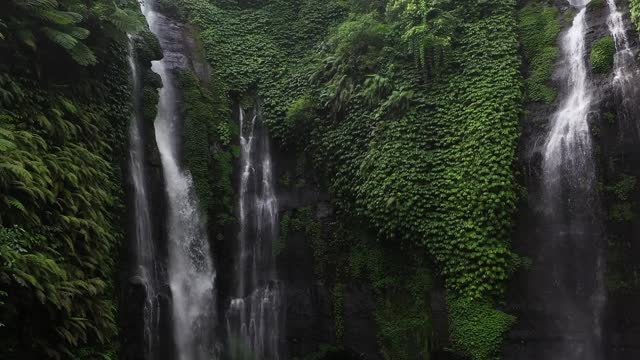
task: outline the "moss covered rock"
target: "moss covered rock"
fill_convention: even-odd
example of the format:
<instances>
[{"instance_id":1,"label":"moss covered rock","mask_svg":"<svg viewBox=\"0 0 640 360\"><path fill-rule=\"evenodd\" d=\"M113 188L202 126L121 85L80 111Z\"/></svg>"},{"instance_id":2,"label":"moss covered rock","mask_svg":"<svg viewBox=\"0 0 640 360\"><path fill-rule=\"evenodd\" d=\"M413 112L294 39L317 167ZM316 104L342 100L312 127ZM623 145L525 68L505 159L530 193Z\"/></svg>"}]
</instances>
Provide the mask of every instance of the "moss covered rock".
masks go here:
<instances>
[{"instance_id":1,"label":"moss covered rock","mask_svg":"<svg viewBox=\"0 0 640 360\"><path fill-rule=\"evenodd\" d=\"M614 62L615 48L615 44L614 40L612 36L606 36L599 39L593 44L592 49L590 55L590 61L594 72L602 74L610 71L612 67Z\"/></svg>"}]
</instances>

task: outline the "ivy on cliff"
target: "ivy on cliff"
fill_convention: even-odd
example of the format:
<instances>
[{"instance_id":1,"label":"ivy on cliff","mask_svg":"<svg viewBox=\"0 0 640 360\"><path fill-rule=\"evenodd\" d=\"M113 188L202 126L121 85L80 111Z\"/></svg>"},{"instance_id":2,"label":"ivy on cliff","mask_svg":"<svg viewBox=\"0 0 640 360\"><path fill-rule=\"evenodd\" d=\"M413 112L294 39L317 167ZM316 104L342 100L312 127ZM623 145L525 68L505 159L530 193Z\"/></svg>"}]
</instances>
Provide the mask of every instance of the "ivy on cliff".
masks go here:
<instances>
[{"instance_id":1,"label":"ivy on cliff","mask_svg":"<svg viewBox=\"0 0 640 360\"><path fill-rule=\"evenodd\" d=\"M333 180L332 187L340 199L347 199L346 207L371 223L383 238L410 242L422 247L434 258L445 280L452 302L474 308L480 299L491 299L500 294L513 268L514 257L509 250L508 242L515 203L514 183L511 168L514 157L521 97L516 38L512 4L505 3L493 15L460 24L458 41L454 44L451 67L457 71L443 72L426 87L411 81L416 78L410 68L398 69L396 64L378 63L377 74L369 77L382 86L368 84L349 73L330 74L324 77L326 86L320 97L341 120L325 123L318 148L323 150L321 155ZM476 352L478 344L469 332L455 330L469 325L464 318L456 316L461 311L452 311L450 321L459 349L479 359L489 358L499 350L500 338L492 336L486 340L491 351ZM476 334L504 333L511 321L495 321L495 330L483 332L479 323ZM379 108L371 110L368 86L378 86L383 97L374 102ZM495 309L495 317L506 316ZM388 45L380 51L390 51ZM344 76L350 76L346 86Z\"/></svg>"},{"instance_id":2,"label":"ivy on cliff","mask_svg":"<svg viewBox=\"0 0 640 360\"><path fill-rule=\"evenodd\" d=\"M518 133L517 124L522 98L514 1L473 1L462 6L451 1L400 0L396 1L295 1L273 0L251 4L182 0L187 16L200 28L206 54L226 91L238 97L257 88L264 104L265 118L273 135L281 144L313 155L316 171L321 172L342 220L342 235L326 233L315 252L317 260L330 272L337 285L343 284L345 273L362 274L354 269L369 268L381 305L377 315L383 349L390 359L410 358L415 344L400 339L411 331L423 337L419 343L428 346L428 313L409 310L429 307L424 298L429 288L423 278L415 284L379 282L375 264L390 261L400 267L399 273L422 273L432 266L444 278L450 303L452 337L458 351L477 359L491 359L497 355L502 337L513 319L495 307L516 261L508 246L516 195L512 170ZM381 247L422 259L429 258L434 265L389 260L390 252L367 251ZM352 223L363 224L374 231L373 239L350 235ZM355 268L346 265L341 254L363 255ZM465 314L484 314L486 322L470 322ZM420 289L412 296L391 297L396 293L411 294L410 288Z\"/></svg>"},{"instance_id":3,"label":"ivy on cliff","mask_svg":"<svg viewBox=\"0 0 640 360\"><path fill-rule=\"evenodd\" d=\"M635 25L637 30L640 32L640 0L630 0L629 3L630 12L631 16L631 19Z\"/></svg>"},{"instance_id":4,"label":"ivy on cliff","mask_svg":"<svg viewBox=\"0 0 640 360\"><path fill-rule=\"evenodd\" d=\"M611 71L614 62L614 58L616 50L614 40L612 36L604 36L593 43L590 55L590 61L594 72L599 73L606 73Z\"/></svg>"},{"instance_id":5,"label":"ivy on cliff","mask_svg":"<svg viewBox=\"0 0 640 360\"><path fill-rule=\"evenodd\" d=\"M528 75L525 81L526 96L529 101L536 102L552 103L555 99L556 91L547 84L551 78L554 68L554 64L558 56L558 50L556 45L558 34L560 33L559 12L555 7L542 1L536 0L530 2L518 12L518 33L522 46L524 59L528 65Z\"/></svg>"},{"instance_id":6,"label":"ivy on cliff","mask_svg":"<svg viewBox=\"0 0 640 360\"><path fill-rule=\"evenodd\" d=\"M198 195L199 202L205 214L210 214L216 217L210 224L218 232L222 231L221 227L230 223L233 217L234 199L232 180L232 161L234 157L230 139L237 137L238 128L231 121L229 106L226 95L219 89L215 89L212 84L201 81L190 71L184 70L178 74L178 83L183 92L183 106L181 110L184 117L185 128L184 133L185 155L187 166L193 177L195 189Z\"/></svg>"}]
</instances>

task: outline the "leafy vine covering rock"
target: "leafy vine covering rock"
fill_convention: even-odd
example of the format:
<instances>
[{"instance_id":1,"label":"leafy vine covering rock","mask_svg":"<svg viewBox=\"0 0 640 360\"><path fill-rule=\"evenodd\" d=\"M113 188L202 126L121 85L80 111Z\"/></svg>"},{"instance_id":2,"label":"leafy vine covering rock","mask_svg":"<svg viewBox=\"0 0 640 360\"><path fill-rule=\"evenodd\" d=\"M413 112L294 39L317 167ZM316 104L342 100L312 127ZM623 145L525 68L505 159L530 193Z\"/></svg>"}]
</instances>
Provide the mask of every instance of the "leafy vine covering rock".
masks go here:
<instances>
[{"instance_id":1,"label":"leafy vine covering rock","mask_svg":"<svg viewBox=\"0 0 640 360\"><path fill-rule=\"evenodd\" d=\"M590 55L590 61L594 72L599 73L606 73L611 71L614 61L614 56L616 51L615 44L614 40L612 36L606 36L599 39L593 43L592 48Z\"/></svg>"},{"instance_id":2,"label":"leafy vine covering rock","mask_svg":"<svg viewBox=\"0 0 640 360\"><path fill-rule=\"evenodd\" d=\"M388 250L358 257L358 268L370 267L395 251L431 260L433 269L444 279L449 299L451 330L456 349L477 359L490 359L497 355L503 335L514 319L494 307L518 259L510 250L509 239L516 199L512 166L514 161L522 94L514 1L499 0L471 2L461 5L451 1L433 2L421 0L371 1L295 1L273 0L239 4L226 1L182 0L185 16L200 28L206 55L226 92L235 97L257 90L264 104L265 116L273 135L281 145L314 156L314 171L322 174L344 223L339 233L346 235L339 241L327 234L321 257L315 259L336 265L319 267L336 271L328 277L343 282L345 274L359 275L343 254L355 254L381 246ZM397 341L407 331L429 335L428 317L402 314L382 306L378 314L383 347L390 359L410 358L405 342ZM383 281L389 274L369 270L369 278L377 287L381 305L390 300L385 294L413 288L429 292L428 277L417 278L418 283ZM425 266L424 261L397 262L399 271L415 272ZM363 224L374 237L349 236L349 224ZM557 24L550 23L547 37L540 46L552 46L551 38L557 34ZM411 303L427 308L422 296L410 296ZM467 314L481 314L483 321L470 322ZM543 69L538 82L542 85L549 72ZM550 96L540 95L541 100L550 101Z\"/></svg>"}]
</instances>

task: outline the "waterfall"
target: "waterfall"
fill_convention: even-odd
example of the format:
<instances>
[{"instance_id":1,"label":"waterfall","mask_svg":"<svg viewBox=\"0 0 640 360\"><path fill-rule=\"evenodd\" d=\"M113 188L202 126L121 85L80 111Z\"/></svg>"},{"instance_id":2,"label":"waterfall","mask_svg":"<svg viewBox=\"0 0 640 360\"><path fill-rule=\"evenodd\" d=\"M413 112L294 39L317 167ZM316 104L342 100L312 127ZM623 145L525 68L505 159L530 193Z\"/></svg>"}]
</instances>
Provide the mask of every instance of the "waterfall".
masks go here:
<instances>
[{"instance_id":1,"label":"waterfall","mask_svg":"<svg viewBox=\"0 0 640 360\"><path fill-rule=\"evenodd\" d=\"M233 358L269 360L276 360L280 359L281 315L281 286L276 277L272 244L278 235L278 206L275 192L268 134L262 124L260 114L256 109L247 123L245 112L241 107L239 113L241 155L239 197L239 216L240 224L235 270L235 285L234 296L229 305L226 316L227 330L229 338L229 350Z\"/></svg>"},{"instance_id":2,"label":"waterfall","mask_svg":"<svg viewBox=\"0 0 640 360\"><path fill-rule=\"evenodd\" d=\"M613 78L612 83L616 90L617 100L620 105L618 108L619 119L621 122L623 132L629 130L636 132L636 136L640 136L640 121L636 121L636 119L640 120L640 102L637 101L640 97L640 69L636 63L634 51L630 48L630 44L627 35L623 15L618 9L615 0L606 0L610 11L607 21L608 27L614 39L616 50L614 58Z\"/></svg>"},{"instance_id":3,"label":"waterfall","mask_svg":"<svg viewBox=\"0 0 640 360\"><path fill-rule=\"evenodd\" d=\"M599 203L596 188L596 173L589 122L589 115L594 96L586 65L585 35L587 28L585 16L587 1L575 0L571 4L578 11L571 26L563 36L560 43L562 58L560 73L564 86L564 92L557 110L551 119L551 127L544 145L542 171L542 187L544 211L544 232L541 237L542 249L538 259L546 276L541 285L544 311L553 319L545 326L546 332L556 343L544 358L548 360L602 360L601 347L602 314L605 300L603 248L600 223L598 219Z\"/></svg>"},{"instance_id":4,"label":"waterfall","mask_svg":"<svg viewBox=\"0 0 640 360\"><path fill-rule=\"evenodd\" d=\"M133 91L133 112L129 132L129 170L133 187L134 237L135 255L136 253L134 276L138 278L145 290L145 301L143 310L144 350L146 359L155 359L154 350L158 340L159 316L160 307L157 296L158 281L155 269L155 259L156 253L152 235L150 210L147 192L147 181L144 166L145 161L144 150L144 144L141 134L141 128L144 120L141 113L141 94L140 75L137 66L132 36L129 36L129 62L131 74Z\"/></svg>"},{"instance_id":5,"label":"waterfall","mask_svg":"<svg viewBox=\"0 0 640 360\"><path fill-rule=\"evenodd\" d=\"M178 109L177 92L172 71L180 66L179 59L184 59L185 55L178 52L180 38L176 32L176 25L165 17L157 13L143 2L141 8L151 30L160 41L164 57L161 61L152 62L152 70L161 76L163 86L159 93L160 97L155 122L155 134L161 158L168 202L168 265L167 274L172 297L172 316L177 360L210 360L216 357L215 352L216 343L214 331L216 319L215 283L216 277L211 257L209 244L203 219L200 213L190 173L182 169L179 162L180 117Z\"/></svg>"}]
</instances>

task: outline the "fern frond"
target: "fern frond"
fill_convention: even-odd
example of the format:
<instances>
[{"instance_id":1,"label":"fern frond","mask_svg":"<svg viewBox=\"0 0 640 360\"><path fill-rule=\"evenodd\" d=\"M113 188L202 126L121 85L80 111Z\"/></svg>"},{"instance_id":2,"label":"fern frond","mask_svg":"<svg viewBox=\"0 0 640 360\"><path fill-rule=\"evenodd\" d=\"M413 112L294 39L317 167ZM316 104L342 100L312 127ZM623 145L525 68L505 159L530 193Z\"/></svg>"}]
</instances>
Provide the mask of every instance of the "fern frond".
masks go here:
<instances>
[{"instance_id":1,"label":"fern frond","mask_svg":"<svg viewBox=\"0 0 640 360\"><path fill-rule=\"evenodd\" d=\"M79 40L83 40L87 38L90 34L90 31L86 29L81 27L74 26L72 27L65 28L65 31L70 35Z\"/></svg>"},{"instance_id":2,"label":"fern frond","mask_svg":"<svg viewBox=\"0 0 640 360\"><path fill-rule=\"evenodd\" d=\"M45 11L36 12L35 15L56 25L72 25L81 22L83 18L82 15L72 12L63 11L55 10L43 10Z\"/></svg>"},{"instance_id":3,"label":"fern frond","mask_svg":"<svg viewBox=\"0 0 640 360\"><path fill-rule=\"evenodd\" d=\"M83 43L78 42L69 52L74 60L79 64L83 66L94 65L97 63L97 59L95 55L92 50L91 50ZM73 133L76 133L78 128L74 127Z\"/></svg>"},{"instance_id":4,"label":"fern frond","mask_svg":"<svg viewBox=\"0 0 640 360\"><path fill-rule=\"evenodd\" d=\"M77 39L70 35L66 33L53 28L48 27L44 27L42 30L47 37L52 41L66 49L69 50L73 49L79 43Z\"/></svg>"},{"instance_id":5,"label":"fern frond","mask_svg":"<svg viewBox=\"0 0 640 360\"><path fill-rule=\"evenodd\" d=\"M59 4L56 0L14 0L14 2L17 6L28 9L53 9L57 8Z\"/></svg>"}]
</instances>

